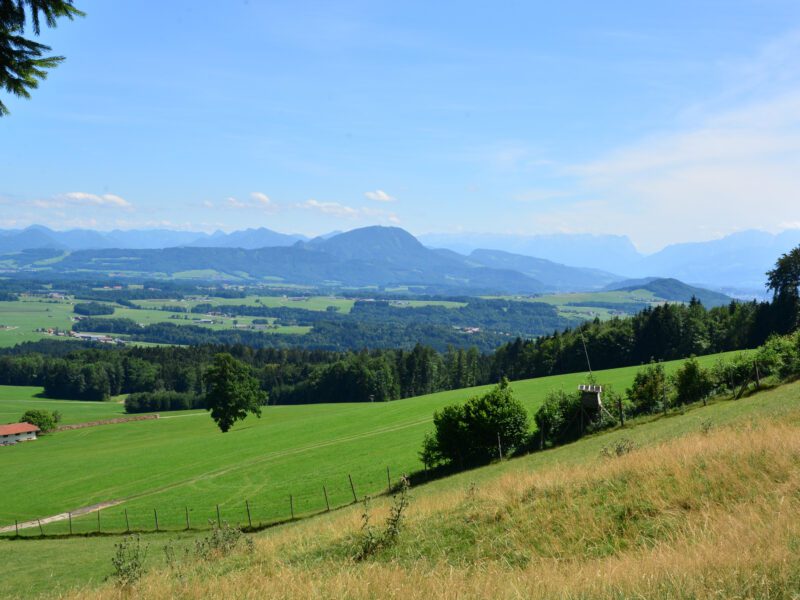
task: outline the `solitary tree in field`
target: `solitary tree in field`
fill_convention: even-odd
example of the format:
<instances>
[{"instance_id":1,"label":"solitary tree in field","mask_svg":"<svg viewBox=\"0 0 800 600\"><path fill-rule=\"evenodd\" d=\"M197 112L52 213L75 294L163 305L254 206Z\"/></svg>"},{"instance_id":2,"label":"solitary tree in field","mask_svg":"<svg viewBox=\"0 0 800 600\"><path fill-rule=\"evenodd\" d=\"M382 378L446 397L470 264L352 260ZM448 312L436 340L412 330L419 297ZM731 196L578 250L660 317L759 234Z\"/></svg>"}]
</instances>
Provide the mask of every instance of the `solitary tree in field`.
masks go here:
<instances>
[{"instance_id":1,"label":"solitary tree in field","mask_svg":"<svg viewBox=\"0 0 800 600\"><path fill-rule=\"evenodd\" d=\"M227 432L236 421L245 419L247 414L252 413L261 416L261 406L267 402L267 394L260 388L258 380L252 376L247 365L237 360L228 353L220 353L215 356L213 364L205 374L207 388L206 401L206 407L222 432Z\"/></svg>"},{"instance_id":2,"label":"solitary tree in field","mask_svg":"<svg viewBox=\"0 0 800 600\"><path fill-rule=\"evenodd\" d=\"M20 97L29 98L31 89L37 88L40 80L46 78L48 69L54 68L65 59L60 56L44 56L52 49L48 46L24 37L26 26L30 25L34 34L39 35L42 21L49 27L56 27L58 18L65 17L71 20L84 14L73 6L73 0L0 0L0 87L10 93ZM9 113L7 107L0 101L0 117Z\"/></svg>"}]
</instances>

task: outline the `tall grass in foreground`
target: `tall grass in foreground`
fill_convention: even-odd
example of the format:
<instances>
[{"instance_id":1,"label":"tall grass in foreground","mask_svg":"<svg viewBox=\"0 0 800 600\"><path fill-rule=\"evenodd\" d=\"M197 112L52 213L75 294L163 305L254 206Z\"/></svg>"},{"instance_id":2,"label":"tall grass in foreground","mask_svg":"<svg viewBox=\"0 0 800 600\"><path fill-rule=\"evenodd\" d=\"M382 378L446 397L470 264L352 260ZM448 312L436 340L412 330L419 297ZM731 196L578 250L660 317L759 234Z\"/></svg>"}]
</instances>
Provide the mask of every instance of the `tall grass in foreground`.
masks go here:
<instances>
[{"instance_id":1,"label":"tall grass in foreground","mask_svg":"<svg viewBox=\"0 0 800 600\"><path fill-rule=\"evenodd\" d=\"M764 420L723 428L706 428L676 440L616 456L600 455L578 466L507 474L476 488L412 496L407 522L396 544L359 563L352 558L359 528L358 508L273 532L257 539L253 554L238 554L212 564L200 562L178 576L166 569L146 575L131 593L142 598L591 598L796 598L800 592L800 412L795 411L782 422ZM75 597L114 598L123 593L109 585L98 590L81 590ZM385 502L375 507L376 517L388 510Z\"/></svg>"}]
</instances>

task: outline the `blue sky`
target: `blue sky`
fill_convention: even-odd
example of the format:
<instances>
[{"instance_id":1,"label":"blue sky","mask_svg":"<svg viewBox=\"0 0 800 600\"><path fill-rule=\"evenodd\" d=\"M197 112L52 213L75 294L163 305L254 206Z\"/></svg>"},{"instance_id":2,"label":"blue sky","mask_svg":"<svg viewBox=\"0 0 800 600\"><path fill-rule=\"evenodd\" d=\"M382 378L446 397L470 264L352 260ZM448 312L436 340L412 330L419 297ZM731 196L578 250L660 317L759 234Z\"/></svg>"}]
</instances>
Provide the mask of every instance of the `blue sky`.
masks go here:
<instances>
[{"instance_id":1,"label":"blue sky","mask_svg":"<svg viewBox=\"0 0 800 600\"><path fill-rule=\"evenodd\" d=\"M373 224L397 224L416 234L459 231L522 234L577 232L625 234L646 253L672 242L710 239L749 227L775 231L800 226L800 2L786 0L691 2L217 2L193 0L119 2L75 0L88 16L44 33L41 39L67 58L27 101L2 96L13 114L0 120L0 228L40 223L59 229L161 227L211 231L263 226L282 231L312 234Z\"/></svg>"}]
</instances>

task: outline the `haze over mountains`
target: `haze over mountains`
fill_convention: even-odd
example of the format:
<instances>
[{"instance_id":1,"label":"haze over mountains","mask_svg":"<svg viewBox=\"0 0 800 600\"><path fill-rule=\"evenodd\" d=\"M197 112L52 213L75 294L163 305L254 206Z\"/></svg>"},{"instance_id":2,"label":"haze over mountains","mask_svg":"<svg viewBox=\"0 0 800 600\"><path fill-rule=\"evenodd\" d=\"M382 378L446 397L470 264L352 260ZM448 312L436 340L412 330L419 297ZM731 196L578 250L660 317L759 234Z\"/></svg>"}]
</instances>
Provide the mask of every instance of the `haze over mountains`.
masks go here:
<instances>
[{"instance_id":1,"label":"haze over mountains","mask_svg":"<svg viewBox=\"0 0 800 600\"><path fill-rule=\"evenodd\" d=\"M91 230L56 231L40 226L32 226L25 229L0 231L0 255L45 248L64 256L52 265L56 271L86 268L94 271L99 264L110 270L121 269L120 259L126 260L125 266L140 265L136 270L157 270L162 273L208 269L251 276L272 276L300 282L337 281L352 285L391 285L411 282L424 285L493 289L517 293L556 291L600 290L632 278L674 278L689 283L745 295L764 292L764 275L779 255L800 244L800 230L788 230L776 235L752 230L705 242L676 244L648 256L638 253L628 237L607 235L559 234L536 236L511 236L468 234L424 235L417 239L397 227L367 227L344 233L336 232L311 240L299 234L285 234L262 228L214 234L160 229L100 232ZM25 268L25 256L12 259L17 268ZM201 251L228 248L231 252ZM30 254L28 266L37 258Z\"/></svg>"}]
</instances>

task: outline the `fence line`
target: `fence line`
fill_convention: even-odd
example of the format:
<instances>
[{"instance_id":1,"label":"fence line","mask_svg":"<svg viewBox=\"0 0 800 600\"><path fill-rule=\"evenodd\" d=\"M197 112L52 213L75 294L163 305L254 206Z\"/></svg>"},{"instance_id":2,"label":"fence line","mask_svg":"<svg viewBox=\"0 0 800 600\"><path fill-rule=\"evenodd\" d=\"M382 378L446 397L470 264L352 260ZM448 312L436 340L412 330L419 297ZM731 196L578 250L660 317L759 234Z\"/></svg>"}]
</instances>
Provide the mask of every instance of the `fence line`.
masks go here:
<instances>
[{"instance_id":1,"label":"fence line","mask_svg":"<svg viewBox=\"0 0 800 600\"><path fill-rule=\"evenodd\" d=\"M125 507L118 512L101 505L95 510L87 511L78 515L69 512L48 518L42 517L21 521L15 518L14 525L0 528L0 536L6 539L41 538L61 538L73 536L122 535L133 533L193 531L203 531L228 523L248 531L256 531L298 519L306 518L349 506L359 501L353 476L349 473L334 494L341 499L337 504L330 496L327 482L322 484L321 493L308 491L300 495L289 493L288 506L281 510L279 496L266 501L262 504L249 498L242 498L238 508L216 504L208 508L202 507L193 509L186 505L181 509L175 507L159 512L159 507L129 509ZM376 491L374 495L384 495L392 492L392 481L388 465L385 470L387 487ZM206 516L193 526L191 517L193 512L195 517ZM371 487L377 487L377 479L372 477ZM91 512L95 512L96 524L91 517ZM145 514L149 510L153 510L148 519Z\"/></svg>"}]
</instances>

